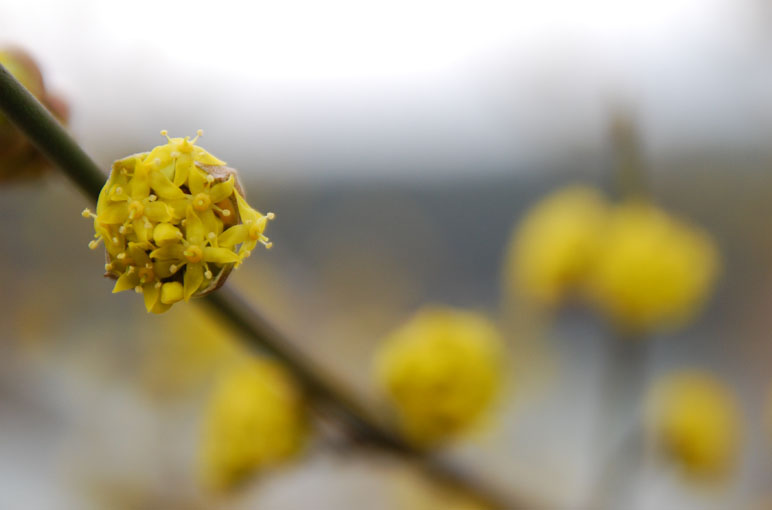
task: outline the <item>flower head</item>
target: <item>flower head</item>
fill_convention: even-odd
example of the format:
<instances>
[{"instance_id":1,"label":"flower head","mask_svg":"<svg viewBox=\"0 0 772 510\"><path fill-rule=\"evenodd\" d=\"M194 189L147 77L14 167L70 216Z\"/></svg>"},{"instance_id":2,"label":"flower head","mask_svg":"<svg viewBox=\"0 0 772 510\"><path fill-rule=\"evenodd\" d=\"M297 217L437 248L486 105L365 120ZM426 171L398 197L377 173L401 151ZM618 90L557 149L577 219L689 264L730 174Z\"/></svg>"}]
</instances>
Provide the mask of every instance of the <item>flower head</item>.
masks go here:
<instances>
[{"instance_id":1,"label":"flower head","mask_svg":"<svg viewBox=\"0 0 772 510\"><path fill-rule=\"evenodd\" d=\"M431 306L422 310L386 339L376 357L376 375L378 383L397 410L400 421L408 436L417 443L427 445L449 439L470 426L485 410L492 400L500 384L501 371L500 360L501 348L499 335L493 324L485 317L473 312Z\"/></svg>"},{"instance_id":2,"label":"flower head","mask_svg":"<svg viewBox=\"0 0 772 510\"><path fill-rule=\"evenodd\" d=\"M592 188L580 186L573 186L556 191L542 200L528 212L524 220L520 223L511 240L507 260L507 286L516 294L541 304L550 306L557 305L567 294L580 288L585 277L596 257L605 226L607 205L601 194Z\"/></svg>"},{"instance_id":3,"label":"flower head","mask_svg":"<svg viewBox=\"0 0 772 510\"><path fill-rule=\"evenodd\" d=\"M117 279L113 292L133 289L143 294L147 311L162 313L176 302L209 293L221 285L232 269L252 252L243 248L249 241L248 236L226 235L227 243L219 243L220 236L237 227L248 230L250 225L257 221L263 226L274 217L273 213L262 215L250 207L244 198L234 170L195 144L201 132L192 141L188 138L170 138L162 131L168 142L147 152L129 156L114 163L109 177L99 196L95 213L85 209L83 215L94 220L95 238L88 246L93 249L103 242L107 253L106 276ZM263 244L270 248L270 241L261 233Z\"/></svg>"},{"instance_id":4,"label":"flower head","mask_svg":"<svg viewBox=\"0 0 772 510\"><path fill-rule=\"evenodd\" d=\"M201 472L204 483L211 488L220 490L232 487L259 469L275 465L297 453L303 445L307 434L307 425L302 396L280 365L266 359L253 359L224 373L215 385L206 410L201 456Z\"/></svg>"},{"instance_id":5,"label":"flower head","mask_svg":"<svg viewBox=\"0 0 772 510\"><path fill-rule=\"evenodd\" d=\"M638 331L679 324L692 316L708 296L719 269L719 256L714 243L707 233L682 221L643 201L627 201L612 210L598 259L588 278L587 288L592 299L616 324L625 329Z\"/></svg>"},{"instance_id":6,"label":"flower head","mask_svg":"<svg viewBox=\"0 0 772 510\"><path fill-rule=\"evenodd\" d=\"M684 370L669 375L657 382L651 391L648 401L648 429L653 438L666 453L689 473L695 476L710 477L724 473L729 468L737 453L739 442L740 416L734 397L725 385L708 372L696 370Z\"/></svg>"}]
</instances>

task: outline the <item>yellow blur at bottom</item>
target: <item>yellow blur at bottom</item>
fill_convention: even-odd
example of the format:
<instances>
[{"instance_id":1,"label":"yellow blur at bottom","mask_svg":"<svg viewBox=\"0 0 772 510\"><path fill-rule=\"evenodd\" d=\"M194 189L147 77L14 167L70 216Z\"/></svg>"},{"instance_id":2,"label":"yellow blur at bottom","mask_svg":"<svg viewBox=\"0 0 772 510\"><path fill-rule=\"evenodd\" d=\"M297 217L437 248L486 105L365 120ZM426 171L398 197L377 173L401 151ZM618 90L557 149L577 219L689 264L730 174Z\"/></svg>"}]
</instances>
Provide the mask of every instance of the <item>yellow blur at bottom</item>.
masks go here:
<instances>
[{"instance_id":1,"label":"yellow blur at bottom","mask_svg":"<svg viewBox=\"0 0 772 510\"><path fill-rule=\"evenodd\" d=\"M273 361L262 359L254 359L225 372L216 383L207 409L201 457L201 470L202 480L207 487L214 490L224 490L235 486L260 469L275 465L291 457L301 449L307 435L307 423L301 394L281 367Z\"/></svg>"},{"instance_id":2,"label":"yellow blur at bottom","mask_svg":"<svg viewBox=\"0 0 772 510\"><path fill-rule=\"evenodd\" d=\"M376 359L376 367L378 383L396 408L402 425L407 435L418 444L429 445L448 439L465 429L480 416L488 406L500 385L501 373L500 359L501 347L499 335L493 324L485 317L475 313L445 308L430 307L422 310L407 323L387 338Z\"/></svg>"},{"instance_id":3,"label":"yellow blur at bottom","mask_svg":"<svg viewBox=\"0 0 772 510\"><path fill-rule=\"evenodd\" d=\"M704 478L714 478L727 472L731 466L738 450L739 436L739 414L735 400L729 389L709 373L693 370L670 374L655 385L650 396L649 405L650 430L666 453L685 468L689 474Z\"/></svg>"}]
</instances>

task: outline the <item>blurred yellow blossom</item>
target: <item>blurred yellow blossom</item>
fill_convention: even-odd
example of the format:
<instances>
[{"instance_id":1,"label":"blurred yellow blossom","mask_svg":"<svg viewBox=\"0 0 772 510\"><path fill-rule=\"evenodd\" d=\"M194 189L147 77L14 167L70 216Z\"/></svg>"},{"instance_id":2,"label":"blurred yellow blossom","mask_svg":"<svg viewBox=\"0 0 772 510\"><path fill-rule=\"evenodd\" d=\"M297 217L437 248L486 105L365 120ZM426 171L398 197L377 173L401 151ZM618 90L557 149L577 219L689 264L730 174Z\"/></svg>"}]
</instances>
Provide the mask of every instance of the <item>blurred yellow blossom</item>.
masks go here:
<instances>
[{"instance_id":1,"label":"blurred yellow blossom","mask_svg":"<svg viewBox=\"0 0 772 510\"><path fill-rule=\"evenodd\" d=\"M407 435L418 444L429 445L451 438L472 424L488 407L501 383L501 341L497 329L486 317L473 312L441 307L428 307L421 310L405 324L386 338L376 357L375 363L377 382L396 409L401 423Z\"/></svg>"},{"instance_id":2,"label":"blurred yellow blossom","mask_svg":"<svg viewBox=\"0 0 772 510\"><path fill-rule=\"evenodd\" d=\"M235 486L260 469L276 465L297 453L305 443L308 427L302 395L288 375L278 363L265 359L252 359L223 373L216 383L206 410L201 453L201 473L204 484L213 490L224 490Z\"/></svg>"},{"instance_id":3,"label":"blurred yellow blossom","mask_svg":"<svg viewBox=\"0 0 772 510\"><path fill-rule=\"evenodd\" d=\"M163 132L169 143L154 148L150 152L132 155L115 162L108 180L100 193L95 213L85 209L83 216L94 220L95 239L88 244L93 250L103 241L107 252L106 276L117 279L113 292L133 289L143 294L148 312L162 313L179 301L206 294L221 286L233 267L241 263L258 242L270 249L271 243L263 233L268 220L274 217L273 213L262 215L247 204L236 178L236 171L195 144L198 138L170 138Z\"/></svg>"},{"instance_id":4,"label":"blurred yellow blossom","mask_svg":"<svg viewBox=\"0 0 772 510\"><path fill-rule=\"evenodd\" d=\"M518 226L508 248L506 275L508 288L514 292L538 303L550 306L558 304L567 293L579 287L596 256L606 218L606 203L601 194L592 188L581 186L571 186L552 193L535 205Z\"/></svg>"},{"instance_id":5,"label":"blurred yellow blossom","mask_svg":"<svg viewBox=\"0 0 772 510\"><path fill-rule=\"evenodd\" d=\"M628 201L615 207L611 213L597 262L589 276L588 289L591 298L619 326L627 330L640 331L656 327L676 325L690 318L699 308L709 294L719 269L719 256L714 242L706 232L683 222L649 203L641 201Z\"/></svg>"},{"instance_id":6,"label":"blurred yellow blossom","mask_svg":"<svg viewBox=\"0 0 772 510\"><path fill-rule=\"evenodd\" d=\"M243 363L250 355L240 342L238 336L211 314L205 313L186 313L182 311L172 311L160 320L145 324L140 336L144 341L144 360L142 364L141 382L151 395L160 398L179 398L194 394L219 373L230 368L236 363Z\"/></svg>"},{"instance_id":7,"label":"blurred yellow blossom","mask_svg":"<svg viewBox=\"0 0 772 510\"><path fill-rule=\"evenodd\" d=\"M724 473L730 468L739 448L740 414L732 393L722 382L708 372L696 370L682 370L666 376L654 385L649 395L647 414L649 431L669 456L677 461L692 475L710 477Z\"/></svg>"},{"instance_id":8,"label":"blurred yellow blossom","mask_svg":"<svg viewBox=\"0 0 772 510\"><path fill-rule=\"evenodd\" d=\"M13 126L4 116L0 114L0 182L18 181L40 177L50 166L46 159L29 141L26 136ZM66 103L61 99L47 91L42 74L35 60L23 50L16 48L0 48L0 64L6 68L20 83L62 122L66 123L69 116L69 110Z\"/></svg>"}]
</instances>

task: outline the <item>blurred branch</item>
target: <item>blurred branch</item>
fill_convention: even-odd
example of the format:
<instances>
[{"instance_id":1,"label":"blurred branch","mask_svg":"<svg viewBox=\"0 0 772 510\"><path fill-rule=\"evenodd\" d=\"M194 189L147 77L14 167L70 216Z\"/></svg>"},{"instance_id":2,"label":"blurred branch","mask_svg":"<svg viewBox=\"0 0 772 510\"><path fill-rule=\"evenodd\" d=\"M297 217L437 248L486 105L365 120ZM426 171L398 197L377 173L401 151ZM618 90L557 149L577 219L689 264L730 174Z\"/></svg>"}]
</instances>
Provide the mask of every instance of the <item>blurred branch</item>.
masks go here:
<instances>
[{"instance_id":1,"label":"blurred branch","mask_svg":"<svg viewBox=\"0 0 772 510\"><path fill-rule=\"evenodd\" d=\"M612 166L611 179L612 190L618 199L635 198L645 198L649 191L649 184L642 151L642 145L634 114L629 107L621 106L615 106L610 114L609 127L609 135L612 153Z\"/></svg>"},{"instance_id":2,"label":"blurred branch","mask_svg":"<svg viewBox=\"0 0 772 510\"><path fill-rule=\"evenodd\" d=\"M608 323L609 333L603 337L605 356L602 377L600 419L602 424L599 429L602 457L600 475L591 494L590 508L616 508L630 486L640 463L640 446L638 420L642 399L646 365L650 339L642 332L624 331L619 324ZM648 176L635 116L630 107L623 104L614 106L609 116L609 139L613 155L610 177L612 193L617 201L647 198L650 193ZM626 423L625 418L633 422Z\"/></svg>"},{"instance_id":3,"label":"blurred branch","mask_svg":"<svg viewBox=\"0 0 772 510\"><path fill-rule=\"evenodd\" d=\"M491 508L512 509L524 506L508 499L479 480L453 466L427 457L396 433L382 426L341 386L333 382L333 378L323 372L289 342L274 328L235 289L225 286L205 299L206 303L219 313L244 335L251 347L270 353L284 363L298 380L313 403L333 413L335 418L340 419L357 441L375 446L415 461L437 480ZM47 157L70 177L92 201L96 201L107 176L37 99L29 92L0 64L0 109L30 140Z\"/></svg>"}]
</instances>

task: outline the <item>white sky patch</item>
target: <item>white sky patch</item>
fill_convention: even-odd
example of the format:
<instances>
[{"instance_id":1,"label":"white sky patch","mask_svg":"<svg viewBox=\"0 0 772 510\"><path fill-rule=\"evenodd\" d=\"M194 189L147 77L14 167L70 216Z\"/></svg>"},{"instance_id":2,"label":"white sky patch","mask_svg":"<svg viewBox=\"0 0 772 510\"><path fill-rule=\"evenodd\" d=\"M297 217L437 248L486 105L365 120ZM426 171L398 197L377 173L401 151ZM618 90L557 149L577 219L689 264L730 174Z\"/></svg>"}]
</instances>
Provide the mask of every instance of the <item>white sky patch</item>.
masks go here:
<instances>
[{"instance_id":1,"label":"white sky patch","mask_svg":"<svg viewBox=\"0 0 772 510\"><path fill-rule=\"evenodd\" d=\"M772 135L772 64L760 41L744 23L742 7L751 0L585 0L548 0L540 2L341 1L209 2L119 2L32 0L0 7L0 42L14 42L31 50L43 64L50 82L70 99L74 110L73 127L86 147L100 159L109 160L118 140L139 146L155 141L160 127L180 135L204 127L207 148L231 151L231 160L267 167L284 175L329 175L331 167L344 174L414 174L416 166L427 172L477 172L504 164L519 166L561 146L602 147L609 102L623 98L639 113L650 148L656 151L684 144L755 143Z\"/></svg>"}]
</instances>

